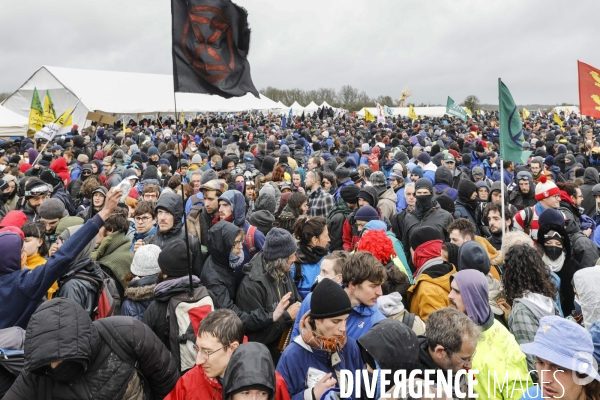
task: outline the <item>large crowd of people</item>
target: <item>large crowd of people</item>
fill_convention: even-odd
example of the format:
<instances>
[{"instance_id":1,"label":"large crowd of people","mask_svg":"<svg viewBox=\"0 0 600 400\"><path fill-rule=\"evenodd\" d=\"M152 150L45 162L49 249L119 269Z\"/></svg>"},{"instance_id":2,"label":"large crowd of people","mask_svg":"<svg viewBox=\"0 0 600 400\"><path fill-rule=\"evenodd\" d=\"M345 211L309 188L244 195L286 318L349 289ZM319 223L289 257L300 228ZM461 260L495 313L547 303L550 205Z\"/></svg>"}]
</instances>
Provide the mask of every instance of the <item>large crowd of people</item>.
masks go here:
<instances>
[{"instance_id":1,"label":"large crowd of people","mask_svg":"<svg viewBox=\"0 0 600 400\"><path fill-rule=\"evenodd\" d=\"M338 399L343 370L364 371L367 377L378 371L478 371L474 393L484 399L527 399L555 397L570 400L599 400L600 392L600 121L561 112L559 124L554 116L537 112L523 120L524 150L532 153L525 165L502 159L498 113L478 113L466 122L453 117L389 118L379 124L347 115L322 112L286 120L283 116L245 113L176 123L172 120L142 120L107 126L74 127L69 135L56 137L50 142L26 138L0 145L0 397L7 399L277 399ZM378 382L374 396L355 392L350 398L379 398L394 390ZM488 376L505 378L506 388L490 387ZM457 394L467 383L465 379L452 390Z\"/></svg>"}]
</instances>

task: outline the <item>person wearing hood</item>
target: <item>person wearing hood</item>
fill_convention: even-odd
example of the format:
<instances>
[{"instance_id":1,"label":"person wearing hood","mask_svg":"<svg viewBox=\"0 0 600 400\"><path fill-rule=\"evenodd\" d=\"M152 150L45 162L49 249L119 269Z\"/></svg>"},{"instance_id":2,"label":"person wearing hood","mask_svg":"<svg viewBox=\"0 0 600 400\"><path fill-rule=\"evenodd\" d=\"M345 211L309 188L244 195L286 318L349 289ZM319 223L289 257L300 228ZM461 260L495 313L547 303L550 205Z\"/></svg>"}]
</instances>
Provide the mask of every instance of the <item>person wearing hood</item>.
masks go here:
<instances>
[{"instance_id":1,"label":"person wearing hood","mask_svg":"<svg viewBox=\"0 0 600 400\"><path fill-rule=\"evenodd\" d=\"M576 295L575 300L577 313L581 313L583 321L579 323L589 330L594 323L600 320L600 294L599 290L600 280L600 266L592 266L594 267L585 268L576 272L573 277L573 284Z\"/></svg>"},{"instance_id":2,"label":"person wearing hood","mask_svg":"<svg viewBox=\"0 0 600 400\"><path fill-rule=\"evenodd\" d=\"M449 302L447 297L450 290L449 277L456 272L455 267L442 260L441 253L443 236L434 228L427 225L414 229L410 236L410 252L415 270L413 276L414 282L407 292L407 297L410 304L410 312L419 316L424 322L432 312L448 306Z\"/></svg>"},{"instance_id":3,"label":"person wearing hood","mask_svg":"<svg viewBox=\"0 0 600 400\"><path fill-rule=\"evenodd\" d=\"M243 230L246 237L243 243L243 252L244 256L243 261L236 269L237 279L238 284L243 278L242 266L250 261L263 247L265 240L263 233L253 226L245 219L246 213L246 205L244 197L238 190L228 190L221 195L218 200L219 207L219 211L212 222L213 225L220 221L227 221L232 223Z\"/></svg>"},{"instance_id":4,"label":"person wearing hood","mask_svg":"<svg viewBox=\"0 0 600 400\"><path fill-rule=\"evenodd\" d=\"M448 296L450 306L464 313L478 326L482 328L483 332L472 360L472 370L478 370L481 377L487 377L496 373L508 382L505 389L497 391L490 388L485 379L479 379L473 391L481 398L502 400L507 399L519 399L521 395L519 391L515 398L513 386L527 388L532 382L528 375L526 356L521 350L514 336L498 321L494 317L494 313L490 310L488 295L488 283L484 274L477 270L467 269L452 275L450 279L451 290Z\"/></svg>"},{"instance_id":5,"label":"person wearing hood","mask_svg":"<svg viewBox=\"0 0 600 400\"><path fill-rule=\"evenodd\" d=\"M368 221L377 219L384 221L389 229L391 226L390 220L377 209L377 205L379 201L379 197L375 188L371 186L366 186L360 190L356 196L357 206L348 216L344 222L342 234L343 250L354 250L359 239L359 235L362 228L357 225L357 214L360 212L360 221L364 221L363 227ZM364 208L362 212L360 209L366 206L370 206L368 209Z\"/></svg>"},{"instance_id":6,"label":"person wearing hood","mask_svg":"<svg viewBox=\"0 0 600 400\"><path fill-rule=\"evenodd\" d=\"M91 253L91 259L99 263L103 271L115 281L120 297L123 298L126 286L125 279L130 271L130 267L132 263L134 254L130 249L132 244L130 238L126 236L129 228L129 223L127 217L121 213L115 213L106 220L105 225L100 231L97 240L98 247Z\"/></svg>"},{"instance_id":7,"label":"person wearing hood","mask_svg":"<svg viewBox=\"0 0 600 400\"><path fill-rule=\"evenodd\" d=\"M354 186L354 183L350 177L351 172L347 167L341 166L334 171L337 187L333 196L335 201L337 202L341 196L341 191L344 187L349 186Z\"/></svg>"},{"instance_id":8,"label":"person wearing hood","mask_svg":"<svg viewBox=\"0 0 600 400\"><path fill-rule=\"evenodd\" d=\"M371 374L378 370L386 370L391 372L390 376L394 376L397 371L401 371L408 376L419 367L419 356L417 335L408 327L403 323L397 320L391 319L386 319L375 324L371 330L357 340L358 345L360 349L363 361L365 362L367 371ZM387 398L391 398L395 389L394 382L390 381L387 382L389 386L384 386L381 379L377 379L374 399L382 399L387 393ZM435 392L435 388L429 388L430 391Z\"/></svg>"},{"instance_id":9,"label":"person wearing hood","mask_svg":"<svg viewBox=\"0 0 600 400\"><path fill-rule=\"evenodd\" d=\"M573 249L573 243L569 239L568 230L565 230L564 224L569 224L564 219L563 214L556 210L547 210L542 213L539 220L540 226L538 233L538 237L537 246L543 256L542 259L547 268L554 274L560 294L560 303L559 307L564 316L569 316L575 308L574 304L575 294L571 283L573 279L574 274L586 266L578 262ZM590 266L594 265L595 261Z\"/></svg>"},{"instance_id":10,"label":"person wearing hood","mask_svg":"<svg viewBox=\"0 0 600 400\"><path fill-rule=\"evenodd\" d=\"M108 192L107 187L99 186L92 191L92 200L88 207L84 208L76 215L86 221L91 218L95 215L103 208Z\"/></svg>"},{"instance_id":11,"label":"person wearing hood","mask_svg":"<svg viewBox=\"0 0 600 400\"><path fill-rule=\"evenodd\" d=\"M74 207L80 207L83 203L83 197L81 193L81 189L83 182L89 178L92 174L92 165L87 163L82 166L81 173L78 178L71 180L67 186L67 191L69 195L70 200Z\"/></svg>"},{"instance_id":12,"label":"person wearing hood","mask_svg":"<svg viewBox=\"0 0 600 400\"><path fill-rule=\"evenodd\" d=\"M130 271L125 278L125 288L121 310L121 315L126 316L130 316L140 321L142 320L145 311L154 298L154 291L159 270L158 259L161 249L155 245L147 245L141 247L135 254L131 263Z\"/></svg>"},{"instance_id":13,"label":"person wearing hood","mask_svg":"<svg viewBox=\"0 0 600 400\"><path fill-rule=\"evenodd\" d=\"M503 289L498 302L507 320L509 330L515 337L518 344L532 343L541 318L550 315L556 315L560 316L560 312L554 300L556 295L555 282L550 272L544 264L538 252L528 244L518 244L510 247L505 255L502 282ZM535 357L527 354L527 362L529 371L535 371ZM534 374L534 380L538 382L538 377Z\"/></svg>"},{"instance_id":14,"label":"person wearing hood","mask_svg":"<svg viewBox=\"0 0 600 400\"><path fill-rule=\"evenodd\" d=\"M245 400L249 398L271 400L289 400L289 396L287 390L283 377L276 372L273 362L266 347L262 344L249 342L240 345L233 353L227 366L223 380L223 398L234 400ZM213 398L215 400L221 400Z\"/></svg>"},{"instance_id":15,"label":"person wearing hood","mask_svg":"<svg viewBox=\"0 0 600 400\"><path fill-rule=\"evenodd\" d=\"M575 172L576 168L583 168L583 165L581 163L577 162L575 156L572 154L568 154L564 156L564 175L567 181L572 182L575 178ZM557 161L558 157L554 160Z\"/></svg>"},{"instance_id":16,"label":"person wearing hood","mask_svg":"<svg viewBox=\"0 0 600 400\"><path fill-rule=\"evenodd\" d=\"M354 185L342 187L340 193L340 197L337 201L337 203L329 212L327 216L327 225L330 238L329 247L330 251L343 250L343 229L347 218L357 207L357 196L360 189Z\"/></svg>"},{"instance_id":17,"label":"person wearing hood","mask_svg":"<svg viewBox=\"0 0 600 400\"><path fill-rule=\"evenodd\" d=\"M160 188L161 182L159 178L158 172L158 168L154 166L150 165L144 170L144 172L141 179L135 187L138 192L139 198L142 198L143 190L146 185L150 183L158 185Z\"/></svg>"},{"instance_id":18,"label":"person wearing hood","mask_svg":"<svg viewBox=\"0 0 600 400\"><path fill-rule=\"evenodd\" d=\"M12 175L8 174L4 174L2 178L6 183L5 186L3 184L0 193L0 199L4 204L4 208L7 213L17 209L18 197L18 181L16 177Z\"/></svg>"},{"instance_id":19,"label":"person wearing hood","mask_svg":"<svg viewBox=\"0 0 600 400\"><path fill-rule=\"evenodd\" d=\"M411 264L412 257L410 251L409 239L412 235L412 231L416 228L424 226L432 228L438 232L438 236L441 240L448 241L448 236L447 229L449 225L454 219L452 215L440 207L436 200L433 199L433 184L426 178L420 178L415 184L416 203L414 209L407 208L405 213L397 214L403 216L402 220L398 220L399 217L395 217L393 225L398 225L398 231L402 234L401 241L411 268L415 272L415 266Z\"/></svg>"},{"instance_id":20,"label":"person wearing hood","mask_svg":"<svg viewBox=\"0 0 600 400\"><path fill-rule=\"evenodd\" d=\"M56 251L43 267L38 267L33 270L21 269L21 251L23 240L20 235L13 232L0 232L3 254L0 264L0 302L6 306L0 308L0 329L15 326L26 328L31 316L50 288L70 267L79 254L94 240L100 228L104 225L104 221L114 210L121 195L121 190L110 194L104 209L72 235L69 246L62 247Z\"/></svg>"},{"instance_id":21,"label":"person wearing hood","mask_svg":"<svg viewBox=\"0 0 600 400\"><path fill-rule=\"evenodd\" d=\"M63 397L84 399L97 398L162 398L170 392L179 378L179 372L174 359L148 327L139 321L126 317L111 317L92 322L84 309L73 300L60 298L42 304L31 317L25 342L25 361L23 371L4 398L10 400Z\"/></svg>"},{"instance_id":22,"label":"person wearing hood","mask_svg":"<svg viewBox=\"0 0 600 400\"><path fill-rule=\"evenodd\" d=\"M482 163L486 159L485 154L485 148L482 143L483 142L477 142L474 149L470 151L471 163L469 167L471 170L476 167L481 167Z\"/></svg>"},{"instance_id":23,"label":"person wearing hood","mask_svg":"<svg viewBox=\"0 0 600 400\"><path fill-rule=\"evenodd\" d=\"M560 170L559 166L554 165L554 156L550 155L544 159L544 169L549 172L550 172L550 177L553 181L557 183L565 179L565 177Z\"/></svg>"},{"instance_id":24,"label":"person wearing hood","mask_svg":"<svg viewBox=\"0 0 600 400\"><path fill-rule=\"evenodd\" d=\"M589 167L585 169L584 176L584 184L580 188L583 196L583 200L581 206L584 210L585 215L592 216L596 210L596 200L592 192L594 186L600 183L600 176L597 169L593 167Z\"/></svg>"},{"instance_id":25,"label":"person wearing hood","mask_svg":"<svg viewBox=\"0 0 600 400\"><path fill-rule=\"evenodd\" d=\"M377 209L380 210L381 214L389 220L391 220L396 213L396 208L397 196L393 188L388 188L386 185L386 178L383 172L375 172L369 177L373 188L377 189L377 194L379 199L377 203Z\"/></svg>"},{"instance_id":26,"label":"person wearing hood","mask_svg":"<svg viewBox=\"0 0 600 400\"><path fill-rule=\"evenodd\" d=\"M452 198L455 202L458 198L458 193L456 189L452 188L452 184L453 180L452 171L442 165L441 167L438 167L435 173L434 186L434 199L441 195L445 194Z\"/></svg>"},{"instance_id":27,"label":"person wearing hood","mask_svg":"<svg viewBox=\"0 0 600 400\"><path fill-rule=\"evenodd\" d=\"M157 232L153 235L147 237L143 240L143 244L155 244L163 250L172 242L177 241L181 241L185 243L185 228L182 221L183 211L183 205L181 196L173 193L164 193L156 203L154 208L157 216L158 226ZM200 276L202 268L203 260L198 239L194 235L188 234L189 249L192 257L192 267L193 273L196 277ZM185 250L181 255L186 268L188 263Z\"/></svg>"},{"instance_id":28,"label":"person wearing hood","mask_svg":"<svg viewBox=\"0 0 600 400\"><path fill-rule=\"evenodd\" d=\"M341 370L348 370L355 371L364 369L360 351L355 339L347 333L346 327L349 316L353 309L350 299L344 289L331 279L324 279L314 290L310 299L309 310L303 315L299 314L300 322L300 334L293 339L283 352L276 369L282 376L286 383L291 400L318 399L329 389L339 386L337 377ZM310 370L316 370L318 375L310 382L306 381Z\"/></svg>"},{"instance_id":29,"label":"person wearing hood","mask_svg":"<svg viewBox=\"0 0 600 400\"><path fill-rule=\"evenodd\" d=\"M478 222L479 218L478 212L477 185L470 181L465 180L460 182L458 189L458 200L456 201L455 218L465 218L472 222L476 229L476 234L481 236L481 233Z\"/></svg>"},{"instance_id":30,"label":"person wearing hood","mask_svg":"<svg viewBox=\"0 0 600 400\"><path fill-rule=\"evenodd\" d=\"M275 313L264 308L254 309L249 312L245 312L236 305L236 295L238 288L235 271L243 261L243 250L242 245L244 237L244 231L230 222L220 221L209 230L208 244L209 256L203 268L201 278L208 290L213 294L216 308L221 309L225 308L233 311L242 321L246 331L257 331L267 327L283 316L284 309L282 308Z\"/></svg>"},{"instance_id":31,"label":"person wearing hood","mask_svg":"<svg viewBox=\"0 0 600 400\"><path fill-rule=\"evenodd\" d=\"M267 236L263 250L256 255L243 269L245 276L238 288L235 298L236 304L242 312L254 315L261 315L262 319L256 318L246 331L250 341L255 341L265 344L268 348L275 363L279 360L283 346L281 345L288 335L298 312L302 298L294 284L290 270L296 259L295 253L297 246L290 233L282 229L273 228Z\"/></svg>"},{"instance_id":32,"label":"person wearing hood","mask_svg":"<svg viewBox=\"0 0 600 400\"><path fill-rule=\"evenodd\" d=\"M367 158L368 166L373 172L380 171L379 158L381 152L381 148L377 145L375 145L372 149L370 153L366 158Z\"/></svg>"},{"instance_id":33,"label":"person wearing hood","mask_svg":"<svg viewBox=\"0 0 600 400\"><path fill-rule=\"evenodd\" d=\"M516 188L509 194L509 203L514 206L519 210L523 210L525 208L534 206L537 202L535 198L535 185L530 173L527 171L520 171L516 173Z\"/></svg>"}]
</instances>

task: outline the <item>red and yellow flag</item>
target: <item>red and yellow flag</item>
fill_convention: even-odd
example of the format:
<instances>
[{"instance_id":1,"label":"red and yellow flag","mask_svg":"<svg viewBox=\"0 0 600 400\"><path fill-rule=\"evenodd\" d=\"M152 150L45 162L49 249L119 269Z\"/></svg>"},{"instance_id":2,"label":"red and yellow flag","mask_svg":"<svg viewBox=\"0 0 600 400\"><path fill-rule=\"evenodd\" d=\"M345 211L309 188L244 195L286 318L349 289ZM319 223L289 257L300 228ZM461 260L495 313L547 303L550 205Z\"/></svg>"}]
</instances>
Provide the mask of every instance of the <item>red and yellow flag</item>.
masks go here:
<instances>
[{"instance_id":1,"label":"red and yellow flag","mask_svg":"<svg viewBox=\"0 0 600 400\"><path fill-rule=\"evenodd\" d=\"M589 116L596 118L600 118L600 70L582 62L578 61L579 91L580 111L582 115Z\"/></svg>"}]
</instances>

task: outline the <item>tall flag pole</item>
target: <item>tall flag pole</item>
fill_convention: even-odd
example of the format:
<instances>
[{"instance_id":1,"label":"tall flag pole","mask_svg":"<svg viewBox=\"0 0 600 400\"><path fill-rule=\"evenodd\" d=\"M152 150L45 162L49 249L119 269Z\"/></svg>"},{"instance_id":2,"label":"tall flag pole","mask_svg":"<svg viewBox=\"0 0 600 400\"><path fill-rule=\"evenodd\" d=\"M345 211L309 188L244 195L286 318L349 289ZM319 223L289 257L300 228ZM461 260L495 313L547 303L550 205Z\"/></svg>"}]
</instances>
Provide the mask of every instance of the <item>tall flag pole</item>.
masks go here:
<instances>
[{"instance_id":1,"label":"tall flag pole","mask_svg":"<svg viewBox=\"0 0 600 400\"><path fill-rule=\"evenodd\" d=\"M525 163L532 151L523 151L523 135L522 122L515 102L509 90L500 79L498 79L499 89L499 111L500 133L501 182L503 183L503 160L511 161L515 163ZM503 238L505 233L505 203L503 200L502 205L502 226ZM504 183L501 187L501 198L504 199Z\"/></svg>"}]
</instances>

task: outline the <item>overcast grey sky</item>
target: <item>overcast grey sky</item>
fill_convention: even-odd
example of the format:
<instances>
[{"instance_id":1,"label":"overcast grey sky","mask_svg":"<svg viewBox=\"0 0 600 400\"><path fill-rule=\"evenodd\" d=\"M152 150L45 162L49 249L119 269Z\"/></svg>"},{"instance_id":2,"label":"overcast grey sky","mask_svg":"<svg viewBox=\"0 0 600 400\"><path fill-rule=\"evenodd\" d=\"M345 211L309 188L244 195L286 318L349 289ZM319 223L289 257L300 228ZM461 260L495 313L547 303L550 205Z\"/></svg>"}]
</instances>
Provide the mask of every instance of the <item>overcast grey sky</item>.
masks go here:
<instances>
[{"instance_id":1,"label":"overcast grey sky","mask_svg":"<svg viewBox=\"0 0 600 400\"><path fill-rule=\"evenodd\" d=\"M497 103L497 78L501 76L518 104L578 102L577 59L600 68L597 17L600 11L600 1L508 0L497 1L445 0L394 1L268 0L237 0L238 4L248 9L252 34L249 60L255 85L258 89L266 87L315 89L321 87L339 88L347 83L367 92L370 96L389 95L396 99L405 85L413 90L412 102L444 103L448 95L461 102L468 94L476 94L483 103ZM170 0L20 1L3 0L0 26L0 92L15 90L42 65L149 73L172 73Z\"/></svg>"}]
</instances>

